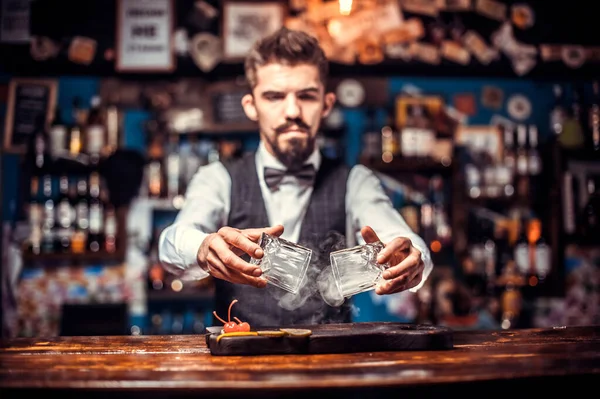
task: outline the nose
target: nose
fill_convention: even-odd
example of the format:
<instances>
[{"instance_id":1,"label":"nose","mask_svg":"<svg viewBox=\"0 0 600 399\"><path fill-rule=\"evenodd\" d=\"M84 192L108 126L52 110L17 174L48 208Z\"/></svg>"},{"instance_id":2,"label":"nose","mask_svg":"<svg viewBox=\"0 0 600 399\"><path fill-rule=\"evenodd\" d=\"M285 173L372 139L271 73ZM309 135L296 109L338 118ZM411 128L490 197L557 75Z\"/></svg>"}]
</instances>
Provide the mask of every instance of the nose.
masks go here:
<instances>
[{"instance_id":1,"label":"nose","mask_svg":"<svg viewBox=\"0 0 600 399\"><path fill-rule=\"evenodd\" d=\"M300 106L296 97L292 95L291 95L287 97L286 102L285 108L286 118L291 119L295 119L299 117L301 112Z\"/></svg>"}]
</instances>

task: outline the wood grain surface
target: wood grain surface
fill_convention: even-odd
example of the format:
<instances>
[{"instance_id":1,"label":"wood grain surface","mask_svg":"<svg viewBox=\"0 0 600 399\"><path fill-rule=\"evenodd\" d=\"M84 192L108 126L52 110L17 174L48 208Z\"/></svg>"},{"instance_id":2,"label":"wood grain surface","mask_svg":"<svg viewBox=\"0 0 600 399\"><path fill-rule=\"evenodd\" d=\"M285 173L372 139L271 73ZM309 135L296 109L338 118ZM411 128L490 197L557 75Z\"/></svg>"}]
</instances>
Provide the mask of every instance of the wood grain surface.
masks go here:
<instances>
[{"instance_id":1,"label":"wood grain surface","mask_svg":"<svg viewBox=\"0 0 600 399\"><path fill-rule=\"evenodd\" d=\"M15 338L0 342L0 398L19 397L27 393L53 392L62 396L109 397L169 397L198 395L249 397L304 396L319 392L342 397L385 396L392 392L446 394L455 390L463 397L493 391L498 393L517 394L523 384L535 386L538 394L545 388L552 390L567 384L572 387L588 381L597 381L600 376L600 326L496 331L454 331L452 350L355 352L331 354L306 354L243 356L212 356L203 335L84 337L58 337L46 339Z\"/></svg>"}]
</instances>

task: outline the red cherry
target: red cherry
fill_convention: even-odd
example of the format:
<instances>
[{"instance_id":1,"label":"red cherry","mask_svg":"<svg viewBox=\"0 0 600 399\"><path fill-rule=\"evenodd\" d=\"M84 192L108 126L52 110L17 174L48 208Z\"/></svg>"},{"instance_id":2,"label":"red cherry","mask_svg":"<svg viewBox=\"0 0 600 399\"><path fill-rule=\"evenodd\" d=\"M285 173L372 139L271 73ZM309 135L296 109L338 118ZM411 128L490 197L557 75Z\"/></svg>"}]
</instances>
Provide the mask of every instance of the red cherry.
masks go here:
<instances>
[{"instance_id":1,"label":"red cherry","mask_svg":"<svg viewBox=\"0 0 600 399\"><path fill-rule=\"evenodd\" d=\"M233 332L238 331L238 327L236 323L234 322L228 322L224 324L223 330L226 332Z\"/></svg>"},{"instance_id":2,"label":"red cherry","mask_svg":"<svg viewBox=\"0 0 600 399\"><path fill-rule=\"evenodd\" d=\"M213 311L213 315L222 322L224 323L223 331L227 333L228 332L250 332L250 327L249 323L245 322L241 322L241 320L236 317L233 318L239 323L237 324L231 320L231 309L233 304L237 302L237 299L234 299L230 305L228 311L228 320L227 322L221 318L217 315L216 311Z\"/></svg>"}]
</instances>

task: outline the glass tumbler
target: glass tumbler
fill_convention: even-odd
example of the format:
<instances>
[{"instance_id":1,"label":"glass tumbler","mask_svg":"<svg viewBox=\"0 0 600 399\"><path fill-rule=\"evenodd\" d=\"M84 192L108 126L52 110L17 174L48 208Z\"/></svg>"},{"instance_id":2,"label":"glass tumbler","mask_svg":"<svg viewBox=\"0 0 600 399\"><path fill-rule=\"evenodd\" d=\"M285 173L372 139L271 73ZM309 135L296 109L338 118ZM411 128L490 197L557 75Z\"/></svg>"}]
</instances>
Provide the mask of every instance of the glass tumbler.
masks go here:
<instances>
[{"instance_id":1,"label":"glass tumbler","mask_svg":"<svg viewBox=\"0 0 600 399\"><path fill-rule=\"evenodd\" d=\"M376 242L357 246L350 248L331 252L330 257L331 265L335 282L342 296L346 298L375 288L379 281L383 280L382 275L383 271L389 267L389 263L381 264L377 263L376 259L378 254L385 246L380 242Z\"/></svg>"},{"instance_id":2,"label":"glass tumbler","mask_svg":"<svg viewBox=\"0 0 600 399\"><path fill-rule=\"evenodd\" d=\"M251 258L250 263L255 265L259 265L265 277L269 283L294 294L298 293L309 266L312 254L312 250L278 237L263 233L260 239L259 244L265 253L261 259Z\"/></svg>"}]
</instances>

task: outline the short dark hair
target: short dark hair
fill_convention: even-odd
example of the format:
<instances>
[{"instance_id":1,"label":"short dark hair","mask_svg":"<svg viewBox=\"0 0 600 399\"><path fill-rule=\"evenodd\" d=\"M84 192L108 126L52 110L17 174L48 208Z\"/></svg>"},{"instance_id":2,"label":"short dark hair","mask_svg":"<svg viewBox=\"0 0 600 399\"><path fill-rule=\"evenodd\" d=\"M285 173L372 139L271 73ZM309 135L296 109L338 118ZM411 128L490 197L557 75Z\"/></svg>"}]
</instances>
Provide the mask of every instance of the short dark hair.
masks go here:
<instances>
[{"instance_id":1,"label":"short dark hair","mask_svg":"<svg viewBox=\"0 0 600 399\"><path fill-rule=\"evenodd\" d=\"M320 46L316 38L302 31L289 29L283 26L282 28L258 41L255 44L245 59L245 76L248 84L251 90L256 86L257 82L256 74L257 68L275 62L290 65L307 64L316 66L318 68L321 81L325 86L329 70L328 61L323 50Z\"/></svg>"}]
</instances>

